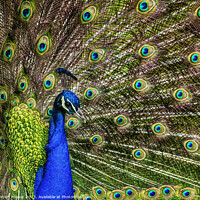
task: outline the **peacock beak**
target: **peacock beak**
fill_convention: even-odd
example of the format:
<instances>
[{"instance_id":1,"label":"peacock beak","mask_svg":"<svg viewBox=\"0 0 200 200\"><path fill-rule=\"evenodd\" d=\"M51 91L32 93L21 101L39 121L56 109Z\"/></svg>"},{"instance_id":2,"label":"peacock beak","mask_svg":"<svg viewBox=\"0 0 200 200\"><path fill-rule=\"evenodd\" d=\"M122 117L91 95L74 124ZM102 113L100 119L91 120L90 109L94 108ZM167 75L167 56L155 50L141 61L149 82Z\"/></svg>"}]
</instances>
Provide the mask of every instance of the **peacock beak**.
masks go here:
<instances>
[{"instance_id":1,"label":"peacock beak","mask_svg":"<svg viewBox=\"0 0 200 200\"><path fill-rule=\"evenodd\" d=\"M81 109L79 108L77 111L76 110L74 114L78 117L81 118L84 122L85 124L86 120L83 114Z\"/></svg>"}]
</instances>

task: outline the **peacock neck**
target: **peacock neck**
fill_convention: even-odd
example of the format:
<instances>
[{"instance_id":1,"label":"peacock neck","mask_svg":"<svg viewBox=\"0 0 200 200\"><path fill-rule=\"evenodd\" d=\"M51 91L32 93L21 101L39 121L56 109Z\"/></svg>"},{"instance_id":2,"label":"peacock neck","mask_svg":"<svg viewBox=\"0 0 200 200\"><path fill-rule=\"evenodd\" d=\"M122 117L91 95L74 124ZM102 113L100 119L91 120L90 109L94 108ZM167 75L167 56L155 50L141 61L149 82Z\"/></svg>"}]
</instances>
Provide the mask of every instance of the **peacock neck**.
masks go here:
<instances>
[{"instance_id":1,"label":"peacock neck","mask_svg":"<svg viewBox=\"0 0 200 200\"><path fill-rule=\"evenodd\" d=\"M64 125L65 115L60 111L55 108L55 106L54 105L50 122L49 133L49 141L47 147L46 145L46 150L49 151L50 151L59 146L65 144L66 146L67 142L65 132Z\"/></svg>"},{"instance_id":2,"label":"peacock neck","mask_svg":"<svg viewBox=\"0 0 200 200\"><path fill-rule=\"evenodd\" d=\"M41 196L50 195L64 197L62 198L73 200L73 185L71 168L68 148L67 141L64 128L64 114L57 110L56 110L54 106L50 123L49 134L49 140L48 144L45 148L47 152L47 160L44 169L44 175L42 176L42 180L36 193L38 197Z\"/></svg>"}]
</instances>

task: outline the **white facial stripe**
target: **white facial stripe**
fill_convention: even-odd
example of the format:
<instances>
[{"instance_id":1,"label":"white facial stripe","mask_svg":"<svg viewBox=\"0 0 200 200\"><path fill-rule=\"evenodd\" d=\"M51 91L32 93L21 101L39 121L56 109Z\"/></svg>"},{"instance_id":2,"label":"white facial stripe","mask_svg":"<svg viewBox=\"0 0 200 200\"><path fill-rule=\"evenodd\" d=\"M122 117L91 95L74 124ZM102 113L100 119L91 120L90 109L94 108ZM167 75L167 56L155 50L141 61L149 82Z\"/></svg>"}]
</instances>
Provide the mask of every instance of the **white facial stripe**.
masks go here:
<instances>
[{"instance_id":1,"label":"white facial stripe","mask_svg":"<svg viewBox=\"0 0 200 200\"><path fill-rule=\"evenodd\" d=\"M75 113L75 115L76 115L82 119L84 119L85 122L85 118L81 110L79 108L76 112L76 110L74 106L68 98L67 100L71 105ZM62 102L62 107L69 112L71 112L69 110L65 105L65 101L64 96L61 98Z\"/></svg>"},{"instance_id":2,"label":"white facial stripe","mask_svg":"<svg viewBox=\"0 0 200 200\"><path fill-rule=\"evenodd\" d=\"M66 100L70 103L71 103L71 105L74 111L76 112L76 110L74 106L69 99Z\"/></svg>"},{"instance_id":3,"label":"white facial stripe","mask_svg":"<svg viewBox=\"0 0 200 200\"><path fill-rule=\"evenodd\" d=\"M65 105L65 100L63 95L61 99L62 105L62 107L69 112L71 112L69 110Z\"/></svg>"},{"instance_id":4,"label":"white facial stripe","mask_svg":"<svg viewBox=\"0 0 200 200\"><path fill-rule=\"evenodd\" d=\"M69 112L71 112L69 110L65 105L65 101L64 96L61 98L62 102L62 107ZM75 113L76 112L77 114L75 107L74 106L68 98L67 100L71 105Z\"/></svg>"}]
</instances>

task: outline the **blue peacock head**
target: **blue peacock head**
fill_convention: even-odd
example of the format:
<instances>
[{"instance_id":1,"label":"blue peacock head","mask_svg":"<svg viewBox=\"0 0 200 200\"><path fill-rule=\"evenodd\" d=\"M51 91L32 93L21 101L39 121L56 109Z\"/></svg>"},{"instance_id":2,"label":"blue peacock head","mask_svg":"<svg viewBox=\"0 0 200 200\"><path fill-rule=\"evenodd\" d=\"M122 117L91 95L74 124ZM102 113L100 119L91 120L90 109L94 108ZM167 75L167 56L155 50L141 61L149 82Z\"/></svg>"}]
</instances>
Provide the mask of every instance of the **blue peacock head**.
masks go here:
<instances>
[{"instance_id":1,"label":"blue peacock head","mask_svg":"<svg viewBox=\"0 0 200 200\"><path fill-rule=\"evenodd\" d=\"M71 91L67 91L63 90L63 92L56 97L54 104L55 109L60 111L65 114L72 114L77 116L82 119L85 119L80 108L80 102L77 96Z\"/></svg>"}]
</instances>

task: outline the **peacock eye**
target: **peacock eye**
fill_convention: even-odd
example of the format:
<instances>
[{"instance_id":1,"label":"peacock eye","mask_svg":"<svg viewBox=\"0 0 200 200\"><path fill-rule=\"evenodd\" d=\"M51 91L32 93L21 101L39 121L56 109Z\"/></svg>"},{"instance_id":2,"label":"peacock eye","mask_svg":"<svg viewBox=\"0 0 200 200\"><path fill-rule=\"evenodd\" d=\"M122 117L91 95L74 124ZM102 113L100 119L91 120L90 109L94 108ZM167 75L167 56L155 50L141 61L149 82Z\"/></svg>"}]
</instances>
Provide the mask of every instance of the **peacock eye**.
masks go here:
<instances>
[{"instance_id":1,"label":"peacock eye","mask_svg":"<svg viewBox=\"0 0 200 200\"><path fill-rule=\"evenodd\" d=\"M49 49L50 41L49 37L46 35L45 36L41 36L37 43L37 46L36 51L41 55L45 54Z\"/></svg>"},{"instance_id":2,"label":"peacock eye","mask_svg":"<svg viewBox=\"0 0 200 200\"><path fill-rule=\"evenodd\" d=\"M97 195L101 195L102 193L102 189L97 189L96 192Z\"/></svg>"},{"instance_id":3,"label":"peacock eye","mask_svg":"<svg viewBox=\"0 0 200 200\"><path fill-rule=\"evenodd\" d=\"M32 9L33 11L32 6L30 3L31 2L26 1L22 3L21 7L20 11L21 9L21 15L20 15L22 20L25 21L29 21L32 15Z\"/></svg>"},{"instance_id":4,"label":"peacock eye","mask_svg":"<svg viewBox=\"0 0 200 200\"><path fill-rule=\"evenodd\" d=\"M78 196L80 192L81 191L77 188L79 187L73 186L73 189L74 197L78 197Z\"/></svg>"},{"instance_id":5,"label":"peacock eye","mask_svg":"<svg viewBox=\"0 0 200 200\"><path fill-rule=\"evenodd\" d=\"M0 103L5 103L7 100L7 93L4 89L0 89Z\"/></svg>"},{"instance_id":6,"label":"peacock eye","mask_svg":"<svg viewBox=\"0 0 200 200\"><path fill-rule=\"evenodd\" d=\"M195 66L200 64L200 53L198 52L194 52L192 53L188 56L188 58L189 62L193 65Z\"/></svg>"},{"instance_id":7,"label":"peacock eye","mask_svg":"<svg viewBox=\"0 0 200 200\"><path fill-rule=\"evenodd\" d=\"M15 96L11 99L11 105L13 106L17 106L18 105L20 100L19 101L19 97Z\"/></svg>"},{"instance_id":8,"label":"peacock eye","mask_svg":"<svg viewBox=\"0 0 200 200\"><path fill-rule=\"evenodd\" d=\"M143 45L139 50L139 55L143 58L148 58L152 57L155 53L156 52L154 47L150 45Z\"/></svg>"},{"instance_id":9,"label":"peacock eye","mask_svg":"<svg viewBox=\"0 0 200 200\"><path fill-rule=\"evenodd\" d=\"M119 192L115 192L117 193L114 193L114 197L115 199L119 199L121 196L121 194Z\"/></svg>"},{"instance_id":10,"label":"peacock eye","mask_svg":"<svg viewBox=\"0 0 200 200\"><path fill-rule=\"evenodd\" d=\"M94 196L98 199L104 199L106 195L106 193L105 189L100 186L95 186L97 187L93 187L92 190Z\"/></svg>"},{"instance_id":11,"label":"peacock eye","mask_svg":"<svg viewBox=\"0 0 200 200\"><path fill-rule=\"evenodd\" d=\"M70 118L67 122L66 124L69 129L74 129L78 127L80 123L78 119L74 118Z\"/></svg>"},{"instance_id":12,"label":"peacock eye","mask_svg":"<svg viewBox=\"0 0 200 200\"><path fill-rule=\"evenodd\" d=\"M89 196L88 196L84 199L88 200L92 200L93 199Z\"/></svg>"},{"instance_id":13,"label":"peacock eye","mask_svg":"<svg viewBox=\"0 0 200 200\"><path fill-rule=\"evenodd\" d=\"M1 137L0 139L1 145L4 144L4 138Z\"/></svg>"},{"instance_id":14,"label":"peacock eye","mask_svg":"<svg viewBox=\"0 0 200 200\"><path fill-rule=\"evenodd\" d=\"M180 197L184 199L194 199L195 195L195 190L191 188L185 188L181 190L180 193Z\"/></svg>"},{"instance_id":15,"label":"peacock eye","mask_svg":"<svg viewBox=\"0 0 200 200\"><path fill-rule=\"evenodd\" d=\"M105 50L101 49L97 49L93 51L89 54L89 61L93 63L96 63L100 61L100 59L101 61L105 53Z\"/></svg>"},{"instance_id":16,"label":"peacock eye","mask_svg":"<svg viewBox=\"0 0 200 200\"><path fill-rule=\"evenodd\" d=\"M190 152L194 152L198 150L198 146L199 147L197 142L193 140L188 140L184 142L184 146L187 151Z\"/></svg>"},{"instance_id":17,"label":"peacock eye","mask_svg":"<svg viewBox=\"0 0 200 200\"><path fill-rule=\"evenodd\" d=\"M99 53L96 51L95 51L91 54L91 58L94 62L95 61L99 59Z\"/></svg>"},{"instance_id":18,"label":"peacock eye","mask_svg":"<svg viewBox=\"0 0 200 200\"><path fill-rule=\"evenodd\" d=\"M86 22L90 21L92 17L92 15L89 11L85 11L82 16L83 21Z\"/></svg>"},{"instance_id":19,"label":"peacock eye","mask_svg":"<svg viewBox=\"0 0 200 200\"><path fill-rule=\"evenodd\" d=\"M46 114L48 117L52 115L53 106L49 106L46 111Z\"/></svg>"},{"instance_id":20,"label":"peacock eye","mask_svg":"<svg viewBox=\"0 0 200 200\"><path fill-rule=\"evenodd\" d=\"M18 87L19 91L24 92L27 90L28 86L28 82L26 77L21 77L18 81Z\"/></svg>"},{"instance_id":21,"label":"peacock eye","mask_svg":"<svg viewBox=\"0 0 200 200\"><path fill-rule=\"evenodd\" d=\"M5 58L9 60L11 58L12 54L12 49L9 48L5 50Z\"/></svg>"},{"instance_id":22,"label":"peacock eye","mask_svg":"<svg viewBox=\"0 0 200 200\"><path fill-rule=\"evenodd\" d=\"M115 190L111 192L109 196L109 199L112 200L119 199L120 200L124 199L124 192L120 190Z\"/></svg>"},{"instance_id":23,"label":"peacock eye","mask_svg":"<svg viewBox=\"0 0 200 200\"><path fill-rule=\"evenodd\" d=\"M196 17L199 19L200 19L200 7L198 7L195 12Z\"/></svg>"},{"instance_id":24,"label":"peacock eye","mask_svg":"<svg viewBox=\"0 0 200 200\"><path fill-rule=\"evenodd\" d=\"M77 192L76 191L76 188L73 187L73 193Z\"/></svg>"},{"instance_id":25,"label":"peacock eye","mask_svg":"<svg viewBox=\"0 0 200 200\"><path fill-rule=\"evenodd\" d=\"M163 197L167 199L171 199L174 195L175 194L175 190L170 186L166 185L162 186L161 185L160 189L159 189Z\"/></svg>"},{"instance_id":26,"label":"peacock eye","mask_svg":"<svg viewBox=\"0 0 200 200\"><path fill-rule=\"evenodd\" d=\"M3 57L5 61L11 61L14 55L14 48L12 44L10 43L8 43L4 46L3 51Z\"/></svg>"},{"instance_id":27,"label":"peacock eye","mask_svg":"<svg viewBox=\"0 0 200 200\"><path fill-rule=\"evenodd\" d=\"M132 189L128 189L126 192L126 195L129 196L133 195L133 190Z\"/></svg>"},{"instance_id":28,"label":"peacock eye","mask_svg":"<svg viewBox=\"0 0 200 200\"><path fill-rule=\"evenodd\" d=\"M187 190L183 192L183 196L185 197L189 197L190 196L190 192L191 191Z\"/></svg>"},{"instance_id":29,"label":"peacock eye","mask_svg":"<svg viewBox=\"0 0 200 200\"><path fill-rule=\"evenodd\" d=\"M152 190L148 192L148 196L151 197L155 197L156 195L156 191L154 190Z\"/></svg>"},{"instance_id":30,"label":"peacock eye","mask_svg":"<svg viewBox=\"0 0 200 200\"><path fill-rule=\"evenodd\" d=\"M35 108L36 106L36 100L34 98L30 98L27 100L27 104L29 108Z\"/></svg>"},{"instance_id":31,"label":"peacock eye","mask_svg":"<svg viewBox=\"0 0 200 200\"><path fill-rule=\"evenodd\" d=\"M159 190L156 188L150 188L146 190L144 194L144 198L147 199L151 199L152 198L153 199L157 197L158 195L159 197Z\"/></svg>"},{"instance_id":32,"label":"peacock eye","mask_svg":"<svg viewBox=\"0 0 200 200\"><path fill-rule=\"evenodd\" d=\"M43 88L47 91L51 90L51 88L52 90L55 84L55 78L54 74L50 74L46 76L43 82Z\"/></svg>"},{"instance_id":33,"label":"peacock eye","mask_svg":"<svg viewBox=\"0 0 200 200\"><path fill-rule=\"evenodd\" d=\"M170 188L164 188L163 191L164 196L165 195L169 195L170 193Z\"/></svg>"},{"instance_id":34,"label":"peacock eye","mask_svg":"<svg viewBox=\"0 0 200 200\"><path fill-rule=\"evenodd\" d=\"M140 0L137 5L137 10L139 13L144 14L148 13L153 10L153 9L156 5L156 2L153 0Z\"/></svg>"},{"instance_id":35,"label":"peacock eye","mask_svg":"<svg viewBox=\"0 0 200 200\"><path fill-rule=\"evenodd\" d=\"M98 145L102 144L103 140L103 138L99 135L94 135L94 136L90 138L91 143L94 145Z\"/></svg>"},{"instance_id":36,"label":"peacock eye","mask_svg":"<svg viewBox=\"0 0 200 200\"><path fill-rule=\"evenodd\" d=\"M135 160L139 160L140 161L146 158L146 152L142 149L136 149L134 150L133 150L132 154Z\"/></svg>"},{"instance_id":37,"label":"peacock eye","mask_svg":"<svg viewBox=\"0 0 200 200\"><path fill-rule=\"evenodd\" d=\"M153 125L152 128L152 129L154 133L159 135L167 133L166 132L166 127L161 123L157 123Z\"/></svg>"},{"instance_id":38,"label":"peacock eye","mask_svg":"<svg viewBox=\"0 0 200 200\"><path fill-rule=\"evenodd\" d=\"M97 97L99 93L97 89L93 88L87 88L84 93L84 97L88 100L92 100L96 98Z\"/></svg>"},{"instance_id":39,"label":"peacock eye","mask_svg":"<svg viewBox=\"0 0 200 200\"><path fill-rule=\"evenodd\" d=\"M4 147L5 145L5 140L4 136L0 136L0 147Z\"/></svg>"},{"instance_id":40,"label":"peacock eye","mask_svg":"<svg viewBox=\"0 0 200 200\"><path fill-rule=\"evenodd\" d=\"M94 19L97 14L97 8L95 6L91 6L87 8L82 12L81 17L82 24L83 23L89 23L94 20Z\"/></svg>"},{"instance_id":41,"label":"peacock eye","mask_svg":"<svg viewBox=\"0 0 200 200\"><path fill-rule=\"evenodd\" d=\"M130 198L130 200L135 198L137 195L137 191L133 188L129 187L125 187L125 199L129 200Z\"/></svg>"},{"instance_id":42,"label":"peacock eye","mask_svg":"<svg viewBox=\"0 0 200 200\"><path fill-rule=\"evenodd\" d=\"M128 123L128 118L124 115L121 115L117 116L114 120L115 124L118 126L126 126Z\"/></svg>"},{"instance_id":43,"label":"peacock eye","mask_svg":"<svg viewBox=\"0 0 200 200\"><path fill-rule=\"evenodd\" d=\"M188 99L189 98L189 94L188 91L184 90L186 89L181 88L179 89L177 89L174 93L174 98L178 101L184 101Z\"/></svg>"},{"instance_id":44,"label":"peacock eye","mask_svg":"<svg viewBox=\"0 0 200 200\"><path fill-rule=\"evenodd\" d=\"M11 181L10 179L10 188L14 191L16 191L17 190L19 185L17 180L16 179L12 179Z\"/></svg>"},{"instance_id":45,"label":"peacock eye","mask_svg":"<svg viewBox=\"0 0 200 200\"><path fill-rule=\"evenodd\" d=\"M134 90L135 90L139 92L146 90L148 87L148 85L146 81L142 79L138 79L133 82L133 86Z\"/></svg>"}]
</instances>

